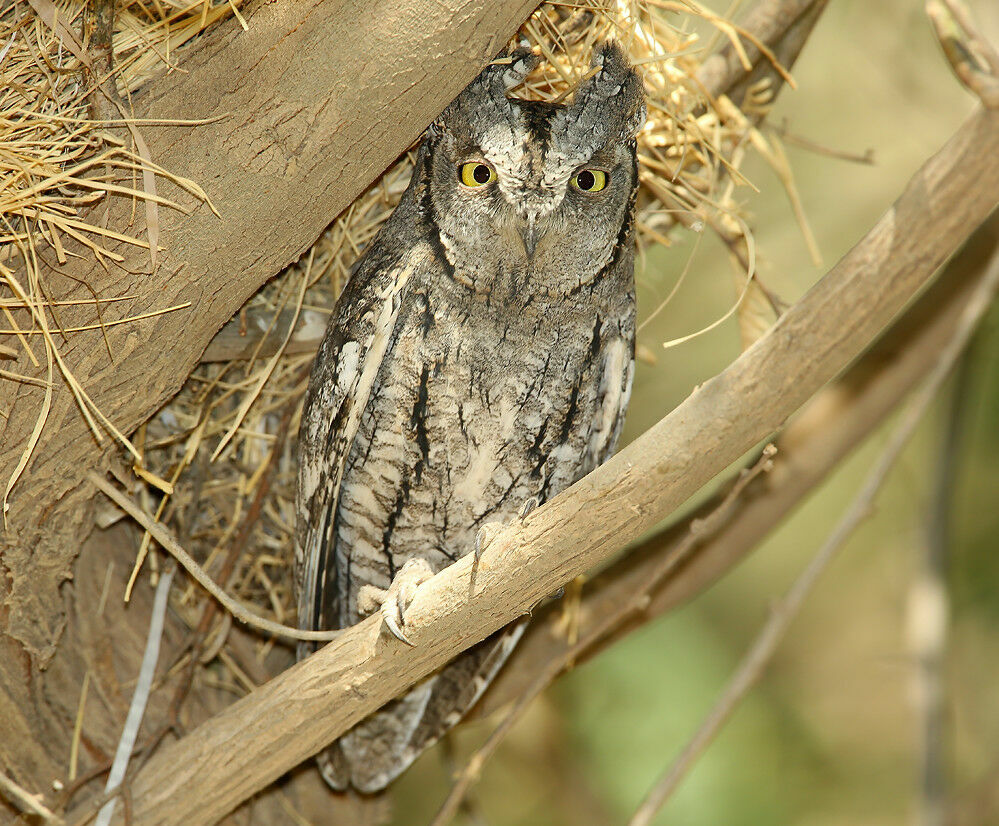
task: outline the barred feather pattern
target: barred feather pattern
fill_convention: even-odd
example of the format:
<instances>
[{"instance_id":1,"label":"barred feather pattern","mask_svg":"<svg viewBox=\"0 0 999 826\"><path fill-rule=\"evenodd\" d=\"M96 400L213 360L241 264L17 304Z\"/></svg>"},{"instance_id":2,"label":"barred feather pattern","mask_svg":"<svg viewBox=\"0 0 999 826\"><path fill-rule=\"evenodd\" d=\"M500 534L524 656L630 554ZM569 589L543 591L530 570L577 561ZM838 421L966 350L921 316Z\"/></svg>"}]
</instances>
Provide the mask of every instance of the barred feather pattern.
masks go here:
<instances>
[{"instance_id":1,"label":"barred feather pattern","mask_svg":"<svg viewBox=\"0 0 999 826\"><path fill-rule=\"evenodd\" d=\"M406 560L422 556L436 573L473 549L477 531L487 522L514 520L528 499L543 503L611 456L621 431L633 377L635 322L632 231L636 178L634 137L645 116L640 83L618 48L608 43L593 59L599 70L567 107L508 99L507 92L534 65L530 53L516 53L503 65L488 67L426 133L411 182L400 204L368 250L342 293L314 365L300 431L296 578L301 628L344 628L360 620L357 595L364 584L387 588ZM524 629L521 621L486 639L346 733L318 758L323 776L335 788L378 792L461 718L500 668ZM573 190L572 176L590 166L606 170L609 193ZM477 190L461 183L459 170L470 159L493 168L495 180ZM308 656L314 647L302 644L298 656Z\"/></svg>"}]
</instances>

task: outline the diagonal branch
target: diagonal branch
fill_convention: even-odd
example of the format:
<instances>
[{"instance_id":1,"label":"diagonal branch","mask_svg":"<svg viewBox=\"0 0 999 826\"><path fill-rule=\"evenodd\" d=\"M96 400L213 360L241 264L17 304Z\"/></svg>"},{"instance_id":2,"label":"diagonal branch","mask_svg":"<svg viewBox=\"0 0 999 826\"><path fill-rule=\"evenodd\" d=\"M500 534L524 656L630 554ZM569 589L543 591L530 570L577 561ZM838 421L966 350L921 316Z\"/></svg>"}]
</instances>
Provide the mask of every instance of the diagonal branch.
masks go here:
<instances>
[{"instance_id":1,"label":"diagonal branch","mask_svg":"<svg viewBox=\"0 0 999 826\"><path fill-rule=\"evenodd\" d=\"M572 659L577 664L592 657L624 635L691 598L740 561L852 451L860 445L929 370L943 346L953 334L961 314L984 274L987 261L999 251L999 215L997 211L978 229L944 271L894 325L847 373L815 395L780 433L773 470L746 489L731 520L718 533L702 541L695 553L655 590L650 605ZM578 637L587 638L624 602L640 590L665 559L677 557L694 523L713 512L722 497L718 495L679 523L646 540L586 584L576 616ZM484 716L522 695L533 680L570 647L563 630L562 606L553 602L539 609L509 663L490 686L472 715Z\"/></svg>"},{"instance_id":2,"label":"diagonal branch","mask_svg":"<svg viewBox=\"0 0 999 826\"><path fill-rule=\"evenodd\" d=\"M141 325L107 326L107 350L100 330L77 333L60 345L60 355L99 409L124 433L132 432L178 390L214 334L265 281L300 256L338 213L419 136L422 130L502 46L536 5L535 0L495 3L470 0L275 0L255 3L246 33L232 19L198 39L185 54L184 70L154 79L135 99L135 116L162 120L201 120L196 128L142 124L142 133L155 162L172 173L200 182L222 211L219 216L183 191L175 198L189 214L159 209L161 256L155 271L149 272L149 252L122 245L122 266L100 267L90 255L74 256L44 274L55 299L122 297L122 316L190 301L192 308L148 319ZM85 507L93 491L81 481L85 472L114 453L94 442L70 392L58 389L30 464L12 494L0 545L15 591L0 627L35 656L51 656L59 593L90 520ZM39 410L38 392L17 382L0 381L0 478L6 480L32 434ZM127 232L133 217L128 198L112 198L109 231ZM93 310L84 303L61 311L62 327L77 327ZM38 376L24 354L11 371Z\"/></svg>"},{"instance_id":3,"label":"diagonal branch","mask_svg":"<svg viewBox=\"0 0 999 826\"><path fill-rule=\"evenodd\" d=\"M797 408L859 355L929 280L940 265L989 214L999 201L999 113L978 112L917 172L895 204L875 226L802 300L788 310L773 328L722 373L696 389L686 401L618 455L522 521L499 530L481 555L474 588L469 587L472 558L464 557L420 588L407 617L413 649L380 632L379 619L373 616L153 757L133 780L133 823L210 823L347 730L386 701L521 614L563 584L601 562L665 518L700 487L781 426Z\"/></svg>"}]
</instances>

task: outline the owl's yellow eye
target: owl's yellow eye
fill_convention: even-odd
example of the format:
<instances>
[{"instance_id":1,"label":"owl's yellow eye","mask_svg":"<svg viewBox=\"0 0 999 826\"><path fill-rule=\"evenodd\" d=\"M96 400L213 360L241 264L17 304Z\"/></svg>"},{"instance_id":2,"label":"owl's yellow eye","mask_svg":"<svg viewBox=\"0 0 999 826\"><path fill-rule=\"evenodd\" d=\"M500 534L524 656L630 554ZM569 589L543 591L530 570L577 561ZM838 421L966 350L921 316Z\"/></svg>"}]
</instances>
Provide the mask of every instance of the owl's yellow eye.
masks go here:
<instances>
[{"instance_id":1,"label":"owl's yellow eye","mask_svg":"<svg viewBox=\"0 0 999 826\"><path fill-rule=\"evenodd\" d=\"M465 162L460 169L460 178L462 183L466 186L474 188L482 186L495 180L497 176L495 170L487 163L481 161Z\"/></svg>"},{"instance_id":2,"label":"owl's yellow eye","mask_svg":"<svg viewBox=\"0 0 999 826\"><path fill-rule=\"evenodd\" d=\"M579 190L590 193L598 192L604 189L607 184L607 173L598 169L583 169L575 174L571 180L573 186Z\"/></svg>"}]
</instances>

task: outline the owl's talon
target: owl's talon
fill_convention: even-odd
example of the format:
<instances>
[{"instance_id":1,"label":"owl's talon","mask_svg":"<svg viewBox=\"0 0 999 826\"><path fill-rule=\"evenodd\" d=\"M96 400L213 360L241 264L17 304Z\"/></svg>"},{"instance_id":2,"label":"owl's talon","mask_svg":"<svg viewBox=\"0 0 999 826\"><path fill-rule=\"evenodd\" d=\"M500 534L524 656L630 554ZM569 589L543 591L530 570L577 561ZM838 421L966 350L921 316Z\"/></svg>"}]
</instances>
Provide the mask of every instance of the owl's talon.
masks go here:
<instances>
[{"instance_id":1,"label":"owl's talon","mask_svg":"<svg viewBox=\"0 0 999 826\"><path fill-rule=\"evenodd\" d=\"M432 577L434 573L429 563L425 559L417 557L407 560L394 577L388 589L382 589L366 584L359 589L357 600L358 612L365 614L371 614L378 610L386 627L400 641L411 646L416 645L404 634L405 613L412 601L420 585Z\"/></svg>"},{"instance_id":2,"label":"owl's talon","mask_svg":"<svg viewBox=\"0 0 999 826\"><path fill-rule=\"evenodd\" d=\"M416 646L404 633L390 611L382 610L382 618L385 625L396 638L410 647Z\"/></svg>"},{"instance_id":3,"label":"owl's talon","mask_svg":"<svg viewBox=\"0 0 999 826\"><path fill-rule=\"evenodd\" d=\"M534 496L530 496L523 504L519 513L519 517L522 521L527 518L528 515L538 508L540 503L538 498Z\"/></svg>"}]
</instances>

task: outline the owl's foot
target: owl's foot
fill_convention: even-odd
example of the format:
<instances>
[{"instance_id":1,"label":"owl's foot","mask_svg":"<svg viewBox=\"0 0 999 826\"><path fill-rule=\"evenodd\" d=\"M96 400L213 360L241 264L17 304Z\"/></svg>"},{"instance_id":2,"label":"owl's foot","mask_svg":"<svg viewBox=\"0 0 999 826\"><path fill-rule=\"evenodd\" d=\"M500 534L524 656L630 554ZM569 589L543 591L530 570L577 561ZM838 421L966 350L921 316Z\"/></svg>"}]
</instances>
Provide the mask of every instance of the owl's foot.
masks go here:
<instances>
[{"instance_id":1,"label":"owl's foot","mask_svg":"<svg viewBox=\"0 0 999 826\"><path fill-rule=\"evenodd\" d=\"M426 559L417 557L407 560L397 572L387 590L370 585L363 585L358 592L358 611L365 615L373 614L376 610L380 612L385 625L396 638L408 645L414 645L407 637L403 631L405 624L405 613L413 599L419 586L435 574Z\"/></svg>"},{"instance_id":2,"label":"owl's foot","mask_svg":"<svg viewBox=\"0 0 999 826\"><path fill-rule=\"evenodd\" d=\"M470 581L470 591L474 589L475 579L482 554L497 532L508 524L500 521L494 521L483 524L476 533L473 555L473 560ZM522 521L540 505L538 497L530 496L522 505L517 518Z\"/></svg>"}]
</instances>

